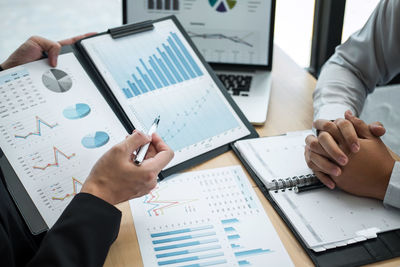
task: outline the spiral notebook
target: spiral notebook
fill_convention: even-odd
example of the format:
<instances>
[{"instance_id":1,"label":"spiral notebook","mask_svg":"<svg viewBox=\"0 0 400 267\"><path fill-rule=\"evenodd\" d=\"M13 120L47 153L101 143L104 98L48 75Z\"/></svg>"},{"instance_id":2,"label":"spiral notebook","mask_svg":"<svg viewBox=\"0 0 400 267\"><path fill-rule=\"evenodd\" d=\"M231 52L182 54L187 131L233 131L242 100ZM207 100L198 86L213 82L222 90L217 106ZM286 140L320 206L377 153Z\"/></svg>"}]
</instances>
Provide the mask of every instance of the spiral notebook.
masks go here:
<instances>
[{"instance_id":1,"label":"spiral notebook","mask_svg":"<svg viewBox=\"0 0 400 267\"><path fill-rule=\"evenodd\" d=\"M261 180L272 199L286 217L295 230L307 246L315 252L320 252L377 237L377 234L400 228L400 212L384 207L381 201L353 196L340 190L331 190L327 188L321 188L296 194L292 188L300 185L311 184L319 181L305 163L304 155L305 137L313 132L309 130L305 131L293 132L280 136L244 140L235 142L234 146L251 171Z\"/></svg>"}]
</instances>

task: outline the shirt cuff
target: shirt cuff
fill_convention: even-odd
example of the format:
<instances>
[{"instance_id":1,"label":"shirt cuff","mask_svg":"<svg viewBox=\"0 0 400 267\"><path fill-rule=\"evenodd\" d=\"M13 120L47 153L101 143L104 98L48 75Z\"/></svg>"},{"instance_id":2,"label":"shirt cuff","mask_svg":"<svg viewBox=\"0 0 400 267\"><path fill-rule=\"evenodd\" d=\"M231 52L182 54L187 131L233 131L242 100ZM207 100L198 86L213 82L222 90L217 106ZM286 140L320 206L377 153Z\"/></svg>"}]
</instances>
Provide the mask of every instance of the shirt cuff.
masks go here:
<instances>
[{"instance_id":1,"label":"shirt cuff","mask_svg":"<svg viewBox=\"0 0 400 267\"><path fill-rule=\"evenodd\" d=\"M317 112L315 113L314 120L315 121L319 119L331 120L335 120L339 118L344 118L344 114L347 110L351 110L354 114L356 114L354 110L350 107L348 105L338 104L326 104L322 106L321 106Z\"/></svg>"},{"instance_id":2,"label":"shirt cuff","mask_svg":"<svg viewBox=\"0 0 400 267\"><path fill-rule=\"evenodd\" d=\"M385 206L389 206L400 209L400 162L396 162L393 168L392 173L386 193L384 199L384 204Z\"/></svg>"}]
</instances>

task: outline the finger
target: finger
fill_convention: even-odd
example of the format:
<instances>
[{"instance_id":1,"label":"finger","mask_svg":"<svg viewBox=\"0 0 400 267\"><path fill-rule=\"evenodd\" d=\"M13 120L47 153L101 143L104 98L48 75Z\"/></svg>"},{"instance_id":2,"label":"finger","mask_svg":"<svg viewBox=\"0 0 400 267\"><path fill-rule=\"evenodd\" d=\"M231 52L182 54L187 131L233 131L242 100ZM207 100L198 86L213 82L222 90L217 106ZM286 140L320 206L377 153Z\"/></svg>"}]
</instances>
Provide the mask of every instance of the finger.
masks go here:
<instances>
[{"instance_id":1,"label":"finger","mask_svg":"<svg viewBox=\"0 0 400 267\"><path fill-rule=\"evenodd\" d=\"M319 142L317 137L313 135L308 135L310 136L307 136L305 141L308 148L315 153L319 154L323 156L328 157L328 155Z\"/></svg>"},{"instance_id":2,"label":"finger","mask_svg":"<svg viewBox=\"0 0 400 267\"><path fill-rule=\"evenodd\" d=\"M334 181L327 175L322 172L318 172L319 171L315 172L315 174L320 181L326 186L331 189L334 189L336 185Z\"/></svg>"},{"instance_id":3,"label":"finger","mask_svg":"<svg viewBox=\"0 0 400 267\"><path fill-rule=\"evenodd\" d=\"M61 48L61 45L58 43L39 36L35 36L30 39L33 41L38 45L41 47L42 51L43 51L47 52L49 60L51 66L54 67L57 65L57 58Z\"/></svg>"},{"instance_id":4,"label":"finger","mask_svg":"<svg viewBox=\"0 0 400 267\"><path fill-rule=\"evenodd\" d=\"M337 176L339 176L341 173L341 169L335 164L326 158L320 155L313 152L310 152L309 156L310 162L316 166L320 171L330 175ZM311 168L314 169L316 168Z\"/></svg>"},{"instance_id":5,"label":"finger","mask_svg":"<svg viewBox=\"0 0 400 267\"><path fill-rule=\"evenodd\" d=\"M154 133L152 136L152 143L156 149L158 153L160 151L170 150L170 148L162 139L157 133Z\"/></svg>"},{"instance_id":6,"label":"finger","mask_svg":"<svg viewBox=\"0 0 400 267\"><path fill-rule=\"evenodd\" d=\"M145 159L147 159L153 157L157 154L157 152L153 144L151 143L148 149L148 151L145 157Z\"/></svg>"},{"instance_id":7,"label":"finger","mask_svg":"<svg viewBox=\"0 0 400 267\"><path fill-rule=\"evenodd\" d=\"M331 135L327 132L321 132L318 137L318 140L322 147L326 152L328 154L329 158L343 166L347 164L348 160L348 159L344 152L340 149L338 145Z\"/></svg>"},{"instance_id":8,"label":"finger","mask_svg":"<svg viewBox=\"0 0 400 267\"><path fill-rule=\"evenodd\" d=\"M134 153L132 152L138 149L144 145L150 142L151 142L151 138L139 131L135 131L135 132L126 139L125 139L124 143L127 145L129 154L130 154Z\"/></svg>"},{"instance_id":9,"label":"finger","mask_svg":"<svg viewBox=\"0 0 400 267\"><path fill-rule=\"evenodd\" d=\"M340 118L334 121L340 131L344 139L344 140L348 147L351 152L356 153L359 151L360 147L357 134L352 123L349 121L342 118Z\"/></svg>"},{"instance_id":10,"label":"finger","mask_svg":"<svg viewBox=\"0 0 400 267\"><path fill-rule=\"evenodd\" d=\"M174 153L157 134L153 134L152 138L152 142L157 152L158 153L154 155L154 157L149 158L142 163L143 166L146 167L150 168L158 172L162 170L172 159L174 155Z\"/></svg>"},{"instance_id":11,"label":"finger","mask_svg":"<svg viewBox=\"0 0 400 267\"><path fill-rule=\"evenodd\" d=\"M371 133L368 126L365 122L358 118L352 115L351 112L347 111L346 110L345 117L345 118L351 122L353 124L358 136L361 138L372 138L374 137Z\"/></svg>"},{"instance_id":12,"label":"finger","mask_svg":"<svg viewBox=\"0 0 400 267\"><path fill-rule=\"evenodd\" d=\"M96 32L91 32L89 33L88 33L81 35L66 39L58 41L58 43L62 46L68 45L72 45L73 44L81 39L97 34Z\"/></svg>"},{"instance_id":13,"label":"finger","mask_svg":"<svg viewBox=\"0 0 400 267\"><path fill-rule=\"evenodd\" d=\"M327 120L319 119L321 120L316 120L313 124L314 128L315 128L320 131L324 131L327 132L338 142L340 141L341 135L339 130L334 122Z\"/></svg>"},{"instance_id":14,"label":"finger","mask_svg":"<svg viewBox=\"0 0 400 267\"><path fill-rule=\"evenodd\" d=\"M379 137L383 136L386 132L386 130L383 125L383 124L379 122L375 122L368 125L370 131L374 136Z\"/></svg>"}]
</instances>

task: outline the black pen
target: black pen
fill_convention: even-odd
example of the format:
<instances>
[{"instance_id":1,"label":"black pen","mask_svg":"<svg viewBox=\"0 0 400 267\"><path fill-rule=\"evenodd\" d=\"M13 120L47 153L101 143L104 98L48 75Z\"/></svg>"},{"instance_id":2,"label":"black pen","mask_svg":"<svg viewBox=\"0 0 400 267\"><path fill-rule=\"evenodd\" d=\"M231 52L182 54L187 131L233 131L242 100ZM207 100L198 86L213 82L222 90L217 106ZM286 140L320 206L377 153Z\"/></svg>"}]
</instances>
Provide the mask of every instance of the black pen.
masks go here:
<instances>
[{"instance_id":1,"label":"black pen","mask_svg":"<svg viewBox=\"0 0 400 267\"><path fill-rule=\"evenodd\" d=\"M299 193L312 190L317 189L319 189L324 187L326 186L322 183L320 183L316 184L303 186L297 186L294 188L294 192L297 193Z\"/></svg>"}]
</instances>

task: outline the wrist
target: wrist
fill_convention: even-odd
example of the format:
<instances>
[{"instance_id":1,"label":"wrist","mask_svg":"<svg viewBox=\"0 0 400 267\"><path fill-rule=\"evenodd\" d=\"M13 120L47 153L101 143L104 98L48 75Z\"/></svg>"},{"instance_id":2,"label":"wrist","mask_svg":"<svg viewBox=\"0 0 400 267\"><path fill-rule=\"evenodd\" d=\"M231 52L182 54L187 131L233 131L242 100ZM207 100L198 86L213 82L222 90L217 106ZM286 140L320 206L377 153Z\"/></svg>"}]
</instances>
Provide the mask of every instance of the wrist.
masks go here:
<instances>
[{"instance_id":1,"label":"wrist","mask_svg":"<svg viewBox=\"0 0 400 267\"><path fill-rule=\"evenodd\" d=\"M94 179L89 176L83 186L80 192L85 193L87 193L97 197L107 202L112 205L114 205L118 204L118 201L116 197L115 198L113 193L108 190L106 185L99 182Z\"/></svg>"},{"instance_id":2,"label":"wrist","mask_svg":"<svg viewBox=\"0 0 400 267\"><path fill-rule=\"evenodd\" d=\"M380 190L379 191L377 198L381 200L384 200L387 190L387 189L389 185L390 179L392 175L393 169L396 161L393 159L385 166L384 170L383 175L381 179L382 182L381 183L382 186Z\"/></svg>"}]
</instances>

